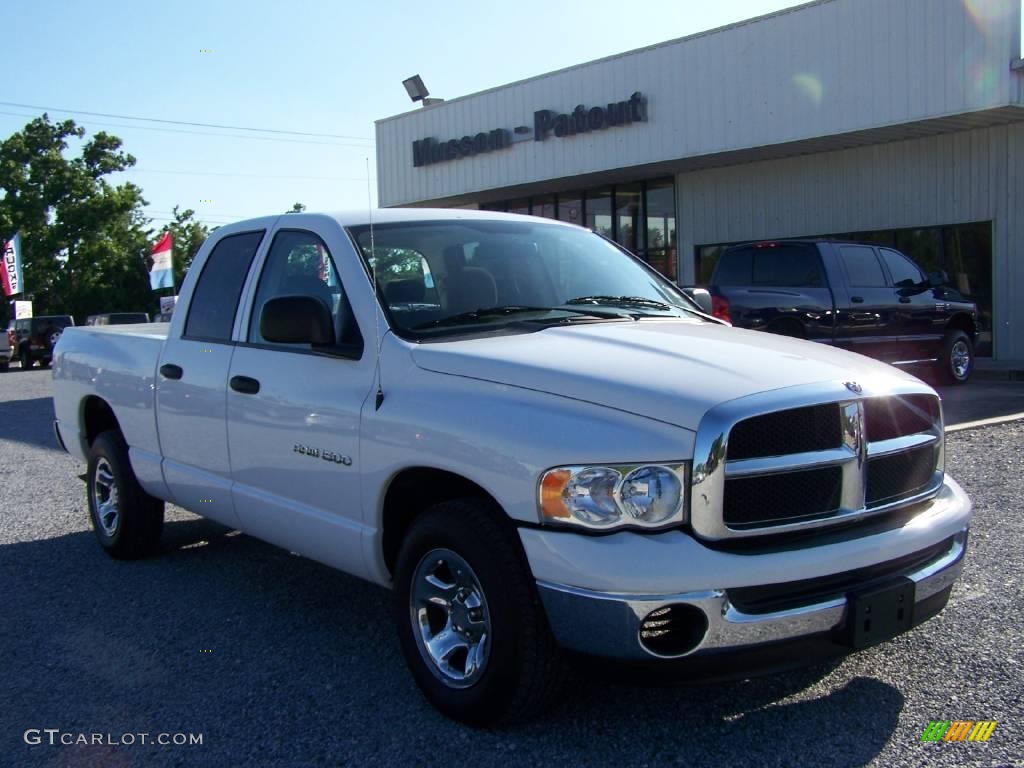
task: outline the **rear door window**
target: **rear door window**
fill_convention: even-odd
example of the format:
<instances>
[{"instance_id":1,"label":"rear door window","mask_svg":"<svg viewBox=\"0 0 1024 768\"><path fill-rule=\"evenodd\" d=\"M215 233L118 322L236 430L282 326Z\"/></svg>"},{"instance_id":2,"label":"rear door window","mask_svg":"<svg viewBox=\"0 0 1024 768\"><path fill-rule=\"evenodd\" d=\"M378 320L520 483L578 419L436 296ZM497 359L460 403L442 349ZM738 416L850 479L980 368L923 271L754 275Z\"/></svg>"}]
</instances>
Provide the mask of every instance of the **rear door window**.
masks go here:
<instances>
[{"instance_id":1,"label":"rear door window","mask_svg":"<svg viewBox=\"0 0 1024 768\"><path fill-rule=\"evenodd\" d=\"M817 287L824 285L819 255L815 246L800 244L786 244L777 246L754 247L753 252L752 285L761 286Z\"/></svg>"},{"instance_id":2,"label":"rear door window","mask_svg":"<svg viewBox=\"0 0 1024 768\"><path fill-rule=\"evenodd\" d=\"M741 246L727 251L722 256L711 283L718 286L819 287L826 285L817 248L812 244L790 243Z\"/></svg>"},{"instance_id":3,"label":"rear door window","mask_svg":"<svg viewBox=\"0 0 1024 768\"><path fill-rule=\"evenodd\" d=\"M886 287L886 280L874 248L869 246L853 245L844 245L839 247L840 256L850 287Z\"/></svg>"},{"instance_id":4,"label":"rear door window","mask_svg":"<svg viewBox=\"0 0 1024 768\"><path fill-rule=\"evenodd\" d=\"M263 230L224 237L214 248L203 267L190 303L184 337L219 342L229 342L241 292L253 259L263 237Z\"/></svg>"}]
</instances>

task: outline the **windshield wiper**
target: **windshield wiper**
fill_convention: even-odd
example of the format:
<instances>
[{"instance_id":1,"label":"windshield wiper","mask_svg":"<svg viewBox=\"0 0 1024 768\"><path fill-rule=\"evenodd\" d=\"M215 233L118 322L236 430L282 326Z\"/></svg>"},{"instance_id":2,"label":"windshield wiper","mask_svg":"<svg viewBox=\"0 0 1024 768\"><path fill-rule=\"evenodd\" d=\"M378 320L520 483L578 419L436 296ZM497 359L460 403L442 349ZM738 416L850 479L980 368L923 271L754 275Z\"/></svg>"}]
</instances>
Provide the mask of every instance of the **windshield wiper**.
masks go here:
<instances>
[{"instance_id":1,"label":"windshield wiper","mask_svg":"<svg viewBox=\"0 0 1024 768\"><path fill-rule=\"evenodd\" d=\"M578 309L563 307L552 307L517 305L502 305L491 307L481 308L434 320L414 326L411 330L421 330L446 325L456 325L466 322L470 322L492 316L500 316L524 313L549 312L557 311L603 318L620 318L624 316L620 313Z\"/></svg>"},{"instance_id":2,"label":"windshield wiper","mask_svg":"<svg viewBox=\"0 0 1024 768\"><path fill-rule=\"evenodd\" d=\"M636 306L643 306L666 311L670 311L673 307L666 303L651 299L635 296L625 296L596 295L592 296L583 296L570 299L565 302L567 305L588 304L614 304Z\"/></svg>"}]
</instances>

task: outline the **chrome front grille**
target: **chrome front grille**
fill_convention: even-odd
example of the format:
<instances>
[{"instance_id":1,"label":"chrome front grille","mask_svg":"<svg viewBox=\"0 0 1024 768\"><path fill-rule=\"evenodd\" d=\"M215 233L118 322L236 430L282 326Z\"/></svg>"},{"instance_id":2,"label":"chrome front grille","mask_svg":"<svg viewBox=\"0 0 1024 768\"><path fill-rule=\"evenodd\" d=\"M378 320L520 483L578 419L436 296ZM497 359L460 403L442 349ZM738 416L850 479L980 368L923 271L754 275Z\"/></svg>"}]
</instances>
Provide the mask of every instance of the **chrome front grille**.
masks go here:
<instances>
[{"instance_id":1,"label":"chrome front grille","mask_svg":"<svg viewBox=\"0 0 1024 768\"><path fill-rule=\"evenodd\" d=\"M711 410L701 423L696 441L691 498L691 519L695 532L704 538L721 539L770 534L823 526L881 513L928 497L936 492L942 484L943 448L941 409L936 395L923 386L901 381L876 387L839 383L800 386L731 401Z\"/></svg>"}]
</instances>

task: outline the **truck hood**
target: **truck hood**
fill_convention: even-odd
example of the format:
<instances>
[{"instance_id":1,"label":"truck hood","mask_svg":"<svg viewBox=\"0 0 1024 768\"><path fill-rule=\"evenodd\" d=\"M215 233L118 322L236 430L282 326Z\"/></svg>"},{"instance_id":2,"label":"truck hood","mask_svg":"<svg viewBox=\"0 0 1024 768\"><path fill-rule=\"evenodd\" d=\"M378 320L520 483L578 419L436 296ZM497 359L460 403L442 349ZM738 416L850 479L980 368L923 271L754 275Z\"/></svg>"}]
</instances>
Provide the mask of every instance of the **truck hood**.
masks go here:
<instances>
[{"instance_id":1,"label":"truck hood","mask_svg":"<svg viewBox=\"0 0 1024 768\"><path fill-rule=\"evenodd\" d=\"M882 378L911 379L915 378L885 363L823 344L703 322L683 320L645 320L628 323L600 323L549 328L532 333L416 345L411 356L421 369L550 393L624 411L695 430L705 412L714 405L759 392L824 381L876 381Z\"/></svg>"}]
</instances>

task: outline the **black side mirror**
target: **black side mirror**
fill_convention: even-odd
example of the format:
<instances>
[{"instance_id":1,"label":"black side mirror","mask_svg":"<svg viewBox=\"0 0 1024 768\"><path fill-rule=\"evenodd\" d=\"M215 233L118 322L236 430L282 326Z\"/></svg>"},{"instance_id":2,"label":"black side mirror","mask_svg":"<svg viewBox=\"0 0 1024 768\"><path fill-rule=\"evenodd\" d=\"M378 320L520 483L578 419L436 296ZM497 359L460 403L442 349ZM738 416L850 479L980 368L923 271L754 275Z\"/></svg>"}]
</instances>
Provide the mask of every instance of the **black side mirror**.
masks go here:
<instances>
[{"instance_id":1,"label":"black side mirror","mask_svg":"<svg viewBox=\"0 0 1024 768\"><path fill-rule=\"evenodd\" d=\"M928 273L928 285L933 288L938 288L949 284L949 279L947 273L943 270L939 270Z\"/></svg>"},{"instance_id":2,"label":"black side mirror","mask_svg":"<svg viewBox=\"0 0 1024 768\"><path fill-rule=\"evenodd\" d=\"M320 300L311 296L284 296L271 299L265 303L260 313L260 334L265 341L276 343L324 345L333 345L335 341L332 316L325 304Z\"/></svg>"},{"instance_id":3,"label":"black side mirror","mask_svg":"<svg viewBox=\"0 0 1024 768\"><path fill-rule=\"evenodd\" d=\"M713 312L712 298L710 292L706 289L693 287L684 289L685 293L694 301L705 314L711 315Z\"/></svg>"}]
</instances>

